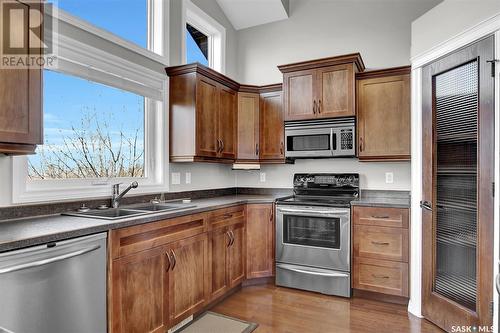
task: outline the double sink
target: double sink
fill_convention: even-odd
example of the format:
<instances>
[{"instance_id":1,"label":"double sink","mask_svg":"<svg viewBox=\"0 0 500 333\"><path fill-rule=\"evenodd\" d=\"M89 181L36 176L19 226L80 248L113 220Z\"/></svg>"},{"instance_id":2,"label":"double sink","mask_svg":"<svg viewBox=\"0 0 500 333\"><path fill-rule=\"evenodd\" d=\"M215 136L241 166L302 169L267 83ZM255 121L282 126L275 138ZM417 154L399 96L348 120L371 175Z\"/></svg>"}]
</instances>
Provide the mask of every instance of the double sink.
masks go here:
<instances>
[{"instance_id":1,"label":"double sink","mask_svg":"<svg viewBox=\"0 0 500 333\"><path fill-rule=\"evenodd\" d=\"M195 205L191 205L180 202L170 202L166 203L152 203L142 204L119 208L96 209L83 212L66 212L61 215L75 216L109 220L114 220L142 215L171 211L181 210L195 207Z\"/></svg>"}]
</instances>

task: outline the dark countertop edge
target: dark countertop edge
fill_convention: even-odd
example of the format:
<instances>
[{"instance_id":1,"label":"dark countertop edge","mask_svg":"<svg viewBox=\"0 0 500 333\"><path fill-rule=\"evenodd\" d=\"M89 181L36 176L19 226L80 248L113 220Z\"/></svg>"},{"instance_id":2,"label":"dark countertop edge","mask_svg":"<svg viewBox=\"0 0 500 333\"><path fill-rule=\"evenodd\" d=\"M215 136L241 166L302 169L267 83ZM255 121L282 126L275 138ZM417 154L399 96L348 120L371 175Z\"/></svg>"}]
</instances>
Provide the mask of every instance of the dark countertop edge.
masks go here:
<instances>
[{"instance_id":1,"label":"dark countertop edge","mask_svg":"<svg viewBox=\"0 0 500 333\"><path fill-rule=\"evenodd\" d=\"M112 230L134 226L189 215L245 204L272 203L280 196L272 198L239 199L229 202L200 207L187 208L181 211L158 213L156 214L133 217L119 221L105 220L98 220L103 222L102 225L93 225L86 228L77 228L73 230L69 230L50 234L17 240L8 241L0 244L0 253L44 244L83 236L105 232ZM23 218L10 221L11 222L20 221L18 222L29 220L34 218ZM55 217L60 217L60 214L43 216L45 218ZM225 197L224 196L199 200L221 199ZM86 217L78 217L76 218L87 219ZM34 219L42 218L40 215Z\"/></svg>"}]
</instances>

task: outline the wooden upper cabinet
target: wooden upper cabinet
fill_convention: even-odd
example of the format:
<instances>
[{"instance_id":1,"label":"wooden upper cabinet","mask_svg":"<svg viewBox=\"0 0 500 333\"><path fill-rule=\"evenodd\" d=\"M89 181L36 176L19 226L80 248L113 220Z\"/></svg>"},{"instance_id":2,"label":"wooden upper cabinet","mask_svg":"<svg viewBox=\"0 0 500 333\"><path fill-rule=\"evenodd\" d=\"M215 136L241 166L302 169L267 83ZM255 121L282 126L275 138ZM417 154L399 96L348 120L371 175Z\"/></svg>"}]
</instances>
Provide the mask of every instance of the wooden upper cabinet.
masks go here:
<instances>
[{"instance_id":1,"label":"wooden upper cabinet","mask_svg":"<svg viewBox=\"0 0 500 333\"><path fill-rule=\"evenodd\" d=\"M42 129L42 69L36 68L31 69L0 69L0 153L11 154L28 154L34 152L37 144L43 144ZM19 25L23 23L26 25L14 28L14 30L23 32L25 44L24 46L25 50L24 54L35 57L41 55L41 52L34 53L29 49L28 41L30 40L29 35L33 29L38 29L40 33L36 35L43 36L42 27L36 28L28 27L31 8L41 9L40 4L35 2L27 3L19 2L19 6L25 6L24 11L26 20L12 23ZM32 49L36 48L36 45L32 45Z\"/></svg>"},{"instance_id":2,"label":"wooden upper cabinet","mask_svg":"<svg viewBox=\"0 0 500 333\"><path fill-rule=\"evenodd\" d=\"M247 222L246 226L247 250L246 275L247 279L269 277L273 275L274 263L274 237L275 239L273 205L271 204L249 204L247 207Z\"/></svg>"},{"instance_id":3,"label":"wooden upper cabinet","mask_svg":"<svg viewBox=\"0 0 500 333\"><path fill-rule=\"evenodd\" d=\"M166 71L170 78L170 161L175 162L216 161L227 163L232 163L236 157L237 151L237 92L240 84L211 69L199 64L184 65L166 68Z\"/></svg>"},{"instance_id":4,"label":"wooden upper cabinet","mask_svg":"<svg viewBox=\"0 0 500 333\"><path fill-rule=\"evenodd\" d=\"M276 91L263 92L260 96L260 160L263 161L282 163L284 162L284 121L282 103L282 94L281 90L274 90ZM282 85L275 85L273 89L280 89Z\"/></svg>"},{"instance_id":5,"label":"wooden upper cabinet","mask_svg":"<svg viewBox=\"0 0 500 333\"><path fill-rule=\"evenodd\" d=\"M110 290L111 290L111 332L116 333L138 333L165 332L168 327L168 281L166 251L165 246L144 251L112 261L112 270Z\"/></svg>"},{"instance_id":6,"label":"wooden upper cabinet","mask_svg":"<svg viewBox=\"0 0 500 333\"><path fill-rule=\"evenodd\" d=\"M220 141L219 157L233 160L236 158L237 146L237 92L231 89L226 88L220 85L219 88L219 95L220 101L218 119L218 126L217 126L219 133L218 137Z\"/></svg>"},{"instance_id":7,"label":"wooden upper cabinet","mask_svg":"<svg viewBox=\"0 0 500 333\"><path fill-rule=\"evenodd\" d=\"M355 116L355 73L364 70L364 65L359 53L278 66L284 77L283 83L285 120L302 120L351 116Z\"/></svg>"},{"instance_id":8,"label":"wooden upper cabinet","mask_svg":"<svg viewBox=\"0 0 500 333\"><path fill-rule=\"evenodd\" d=\"M237 161L245 162L246 161L259 161L259 102L259 92L239 92L238 95L238 138Z\"/></svg>"},{"instance_id":9,"label":"wooden upper cabinet","mask_svg":"<svg viewBox=\"0 0 500 333\"><path fill-rule=\"evenodd\" d=\"M358 155L360 160L376 161L399 160L410 160L410 67L399 67L389 69L365 72L357 74L358 142Z\"/></svg>"},{"instance_id":10,"label":"wooden upper cabinet","mask_svg":"<svg viewBox=\"0 0 500 333\"><path fill-rule=\"evenodd\" d=\"M208 300L209 285L208 272L208 238L206 233L200 235L178 241L172 244L168 248L172 263L168 276L168 289L170 322L170 326L175 325L190 315L202 309L205 304Z\"/></svg>"}]
</instances>

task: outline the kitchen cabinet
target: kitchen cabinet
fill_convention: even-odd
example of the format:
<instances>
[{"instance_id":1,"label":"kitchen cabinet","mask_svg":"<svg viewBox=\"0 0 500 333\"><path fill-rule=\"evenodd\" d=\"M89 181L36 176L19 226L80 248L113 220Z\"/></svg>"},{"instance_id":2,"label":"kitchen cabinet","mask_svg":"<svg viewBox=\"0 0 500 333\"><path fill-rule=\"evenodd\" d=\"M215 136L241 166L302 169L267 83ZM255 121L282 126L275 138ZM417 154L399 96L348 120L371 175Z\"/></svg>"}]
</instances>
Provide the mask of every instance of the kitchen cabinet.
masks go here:
<instances>
[{"instance_id":1,"label":"kitchen cabinet","mask_svg":"<svg viewBox=\"0 0 500 333\"><path fill-rule=\"evenodd\" d=\"M411 68L408 66L374 71L369 71L357 74L357 108L358 130L358 157L362 161L410 160L410 72Z\"/></svg>"},{"instance_id":2,"label":"kitchen cabinet","mask_svg":"<svg viewBox=\"0 0 500 333\"><path fill-rule=\"evenodd\" d=\"M329 118L351 116L355 116L355 73L364 71L364 65L359 53L345 55L279 66L278 67L283 74L284 116L285 121L296 120L304 120Z\"/></svg>"},{"instance_id":3,"label":"kitchen cabinet","mask_svg":"<svg viewBox=\"0 0 500 333\"><path fill-rule=\"evenodd\" d=\"M245 225L244 221L234 225L229 228L229 232L232 238L232 242L230 244L228 248L228 275L229 287L231 288L241 283L245 278L245 262L246 258L245 254L246 250L245 231Z\"/></svg>"},{"instance_id":4,"label":"kitchen cabinet","mask_svg":"<svg viewBox=\"0 0 500 333\"><path fill-rule=\"evenodd\" d=\"M399 296L404 301L408 298L409 282L408 278L409 262L409 210L405 208L353 206L352 210L353 226L353 269L352 273L353 289L377 293L381 295Z\"/></svg>"},{"instance_id":5,"label":"kitchen cabinet","mask_svg":"<svg viewBox=\"0 0 500 333\"><path fill-rule=\"evenodd\" d=\"M229 287L227 276L228 258L228 253L227 249L232 241L227 227L222 227L212 230L209 235L210 247L209 251L210 255L209 263L211 271L210 299L216 299L225 294Z\"/></svg>"},{"instance_id":6,"label":"kitchen cabinet","mask_svg":"<svg viewBox=\"0 0 500 333\"><path fill-rule=\"evenodd\" d=\"M284 163L284 123L282 103L282 98L281 85L275 85L260 94L260 159L262 162L273 163Z\"/></svg>"},{"instance_id":7,"label":"kitchen cabinet","mask_svg":"<svg viewBox=\"0 0 500 333\"><path fill-rule=\"evenodd\" d=\"M170 161L175 162L189 162L200 161L232 163L236 157L237 147L237 92L240 84L211 69L199 64L190 64L166 68L166 71L170 78Z\"/></svg>"},{"instance_id":8,"label":"kitchen cabinet","mask_svg":"<svg viewBox=\"0 0 500 333\"><path fill-rule=\"evenodd\" d=\"M158 247L112 261L111 286L112 293L111 312L111 332L119 333L165 332L168 327L168 279L166 253L166 247Z\"/></svg>"},{"instance_id":9,"label":"kitchen cabinet","mask_svg":"<svg viewBox=\"0 0 500 333\"><path fill-rule=\"evenodd\" d=\"M15 155L22 154L29 154L34 153L37 144L43 144L42 115L42 69L36 68L30 69L2 69L0 72L0 101L2 105L0 109L0 153ZM30 20L28 19L14 22L14 24L21 25L25 25L10 29L21 32L25 35L23 40L30 40L29 34L35 32L34 29L43 29L40 27L36 28L28 27ZM36 47L30 48L25 44L23 53L31 57L36 57L41 55L41 51L35 51ZM40 4L36 2L20 2L27 10L27 16L31 15L29 9L40 9ZM41 45L39 50L42 50Z\"/></svg>"},{"instance_id":10,"label":"kitchen cabinet","mask_svg":"<svg viewBox=\"0 0 500 333\"><path fill-rule=\"evenodd\" d=\"M175 325L190 315L202 309L208 299L208 287L209 279L207 279L208 270L208 239L206 233L196 236L178 241L168 246L168 252L170 256L171 265L168 274L168 289L170 326Z\"/></svg>"},{"instance_id":11,"label":"kitchen cabinet","mask_svg":"<svg viewBox=\"0 0 500 333\"><path fill-rule=\"evenodd\" d=\"M238 94L238 136L237 140L238 144L237 155L237 162L258 162L259 158L259 143L260 110L259 105L260 101L260 97L258 89L254 92L242 92L243 85Z\"/></svg>"},{"instance_id":12,"label":"kitchen cabinet","mask_svg":"<svg viewBox=\"0 0 500 333\"><path fill-rule=\"evenodd\" d=\"M246 279L268 277L273 276L274 268L274 253L275 233L274 204L249 204L247 207L247 221L246 226L247 246L246 250L247 254L246 267Z\"/></svg>"}]
</instances>

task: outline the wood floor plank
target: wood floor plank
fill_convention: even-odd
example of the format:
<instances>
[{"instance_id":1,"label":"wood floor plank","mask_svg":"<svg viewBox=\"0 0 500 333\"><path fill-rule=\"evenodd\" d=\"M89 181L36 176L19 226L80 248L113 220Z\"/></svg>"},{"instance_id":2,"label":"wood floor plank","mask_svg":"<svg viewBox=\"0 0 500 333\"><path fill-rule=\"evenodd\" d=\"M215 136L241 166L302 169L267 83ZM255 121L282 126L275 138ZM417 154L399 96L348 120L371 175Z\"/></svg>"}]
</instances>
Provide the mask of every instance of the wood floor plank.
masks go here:
<instances>
[{"instance_id":1,"label":"wood floor plank","mask_svg":"<svg viewBox=\"0 0 500 333\"><path fill-rule=\"evenodd\" d=\"M320 332L353 333L394 332L424 333L443 332L438 328L428 321L416 317L408 313L405 306L358 298L348 299L323 295L269 285L245 287L214 307L211 311L260 324L255 333L280 332Z\"/></svg>"}]
</instances>

